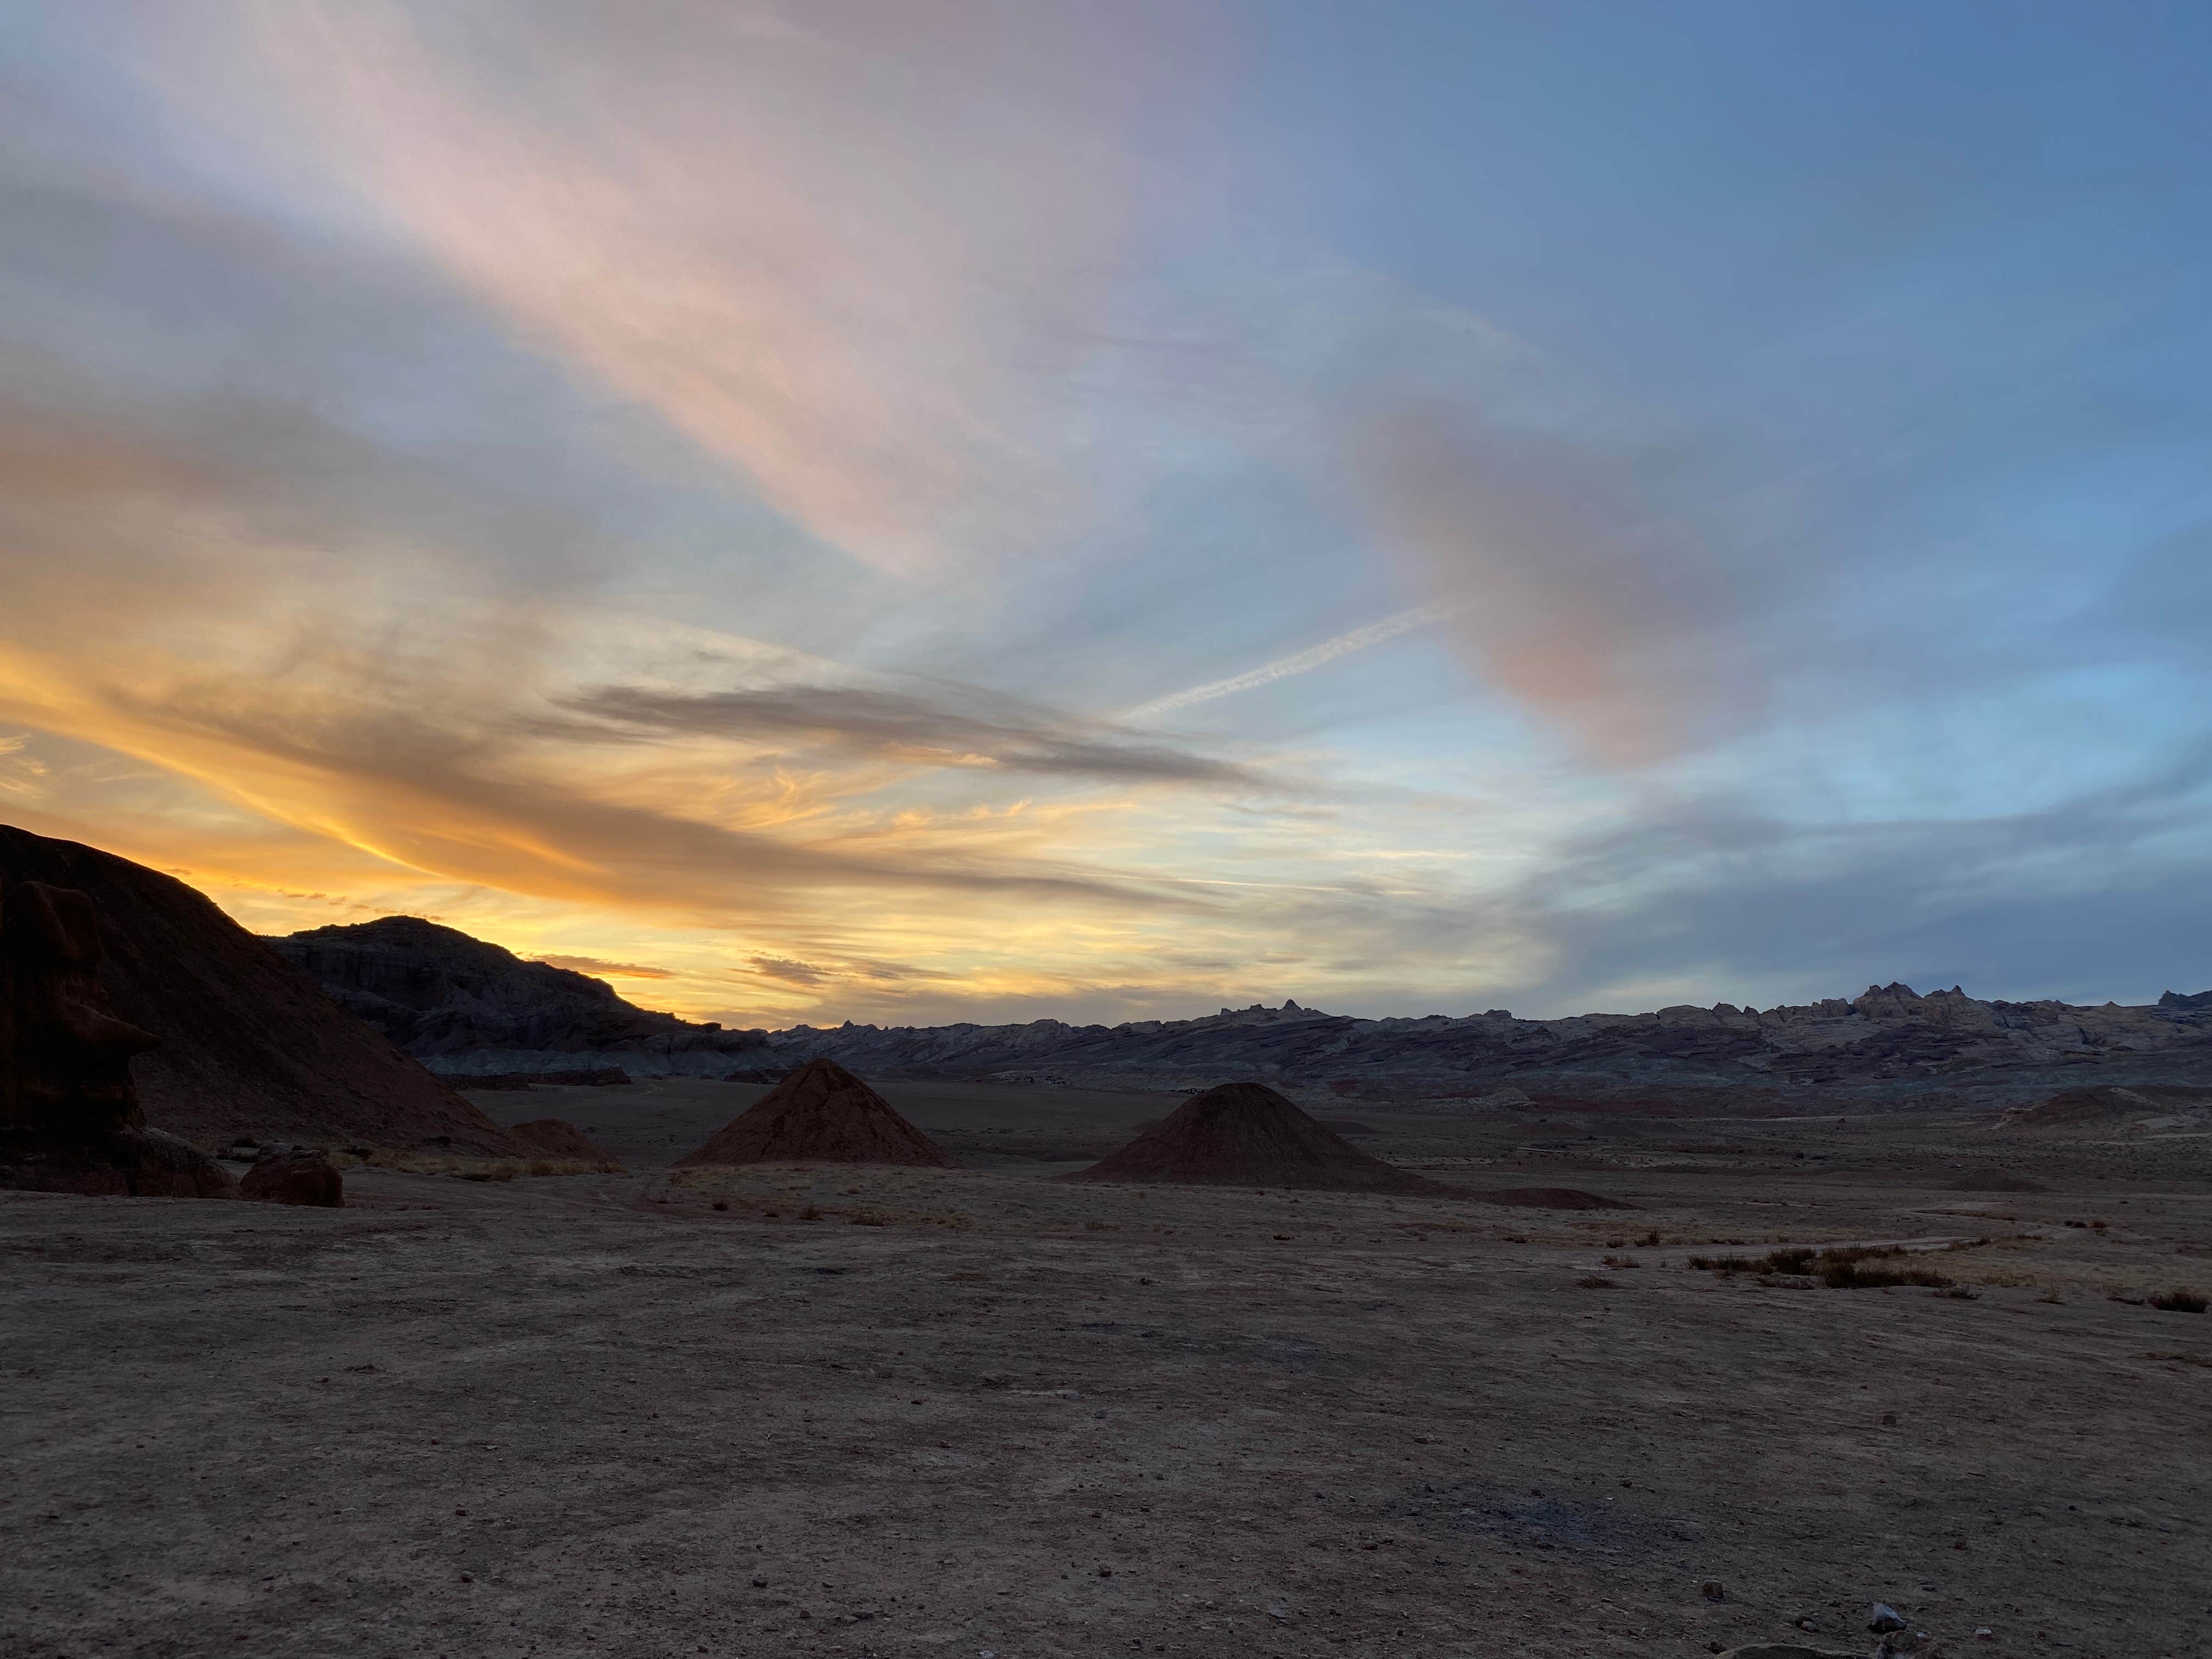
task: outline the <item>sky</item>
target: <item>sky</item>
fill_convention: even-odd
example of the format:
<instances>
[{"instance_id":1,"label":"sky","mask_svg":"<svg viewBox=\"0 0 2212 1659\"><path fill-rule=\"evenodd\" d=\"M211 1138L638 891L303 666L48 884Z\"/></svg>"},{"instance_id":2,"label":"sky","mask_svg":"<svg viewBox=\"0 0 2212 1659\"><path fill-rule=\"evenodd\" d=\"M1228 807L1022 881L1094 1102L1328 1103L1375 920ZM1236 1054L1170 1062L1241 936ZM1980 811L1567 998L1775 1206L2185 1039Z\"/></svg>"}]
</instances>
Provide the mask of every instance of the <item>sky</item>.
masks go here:
<instances>
[{"instance_id":1,"label":"sky","mask_svg":"<svg viewBox=\"0 0 2212 1659\"><path fill-rule=\"evenodd\" d=\"M172 870L264 933L416 914L605 978L637 1003L738 1025L1181 1018L1281 999L1364 1016L1797 1002L1889 981L2092 1002L2212 987L2212 13L2197 5L1607 3L750 0L209 0L190 6L0 0L0 819Z\"/></svg>"}]
</instances>

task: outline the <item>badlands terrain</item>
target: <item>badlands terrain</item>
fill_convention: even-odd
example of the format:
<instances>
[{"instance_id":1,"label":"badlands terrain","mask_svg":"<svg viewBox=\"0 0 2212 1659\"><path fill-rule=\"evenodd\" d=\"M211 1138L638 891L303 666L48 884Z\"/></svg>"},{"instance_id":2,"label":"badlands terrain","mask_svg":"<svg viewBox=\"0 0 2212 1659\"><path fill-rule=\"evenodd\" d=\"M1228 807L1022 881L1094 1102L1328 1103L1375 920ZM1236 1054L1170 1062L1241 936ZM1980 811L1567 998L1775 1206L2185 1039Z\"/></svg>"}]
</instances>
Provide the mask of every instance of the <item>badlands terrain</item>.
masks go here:
<instances>
[{"instance_id":1,"label":"badlands terrain","mask_svg":"<svg viewBox=\"0 0 2212 1659\"><path fill-rule=\"evenodd\" d=\"M2150 1304L2176 1285L2212 1290L2212 1140L2190 1099L2092 1098L2027 1122L1984 1112L1829 1112L1760 1120L1360 1104L1337 1121L1364 1151L1455 1185L1591 1190L1638 1207L1581 1212L1415 1197L1060 1182L1176 1106L1172 1095L872 1079L959 1168L672 1168L763 1091L693 1079L471 1096L500 1124L556 1115L623 1159L628 1174L483 1180L353 1166L344 1209L0 1192L6 1375L0 1653L60 1655L1189 1655L1696 1656L1758 1643L1864 1655L1878 1599L1950 1654L2184 1656L2212 1649L2212 1316ZM1802 1274L1699 1270L1690 1258L1763 1258L1778 1243L1891 1243L1949 1285L1832 1288Z\"/></svg>"}]
</instances>

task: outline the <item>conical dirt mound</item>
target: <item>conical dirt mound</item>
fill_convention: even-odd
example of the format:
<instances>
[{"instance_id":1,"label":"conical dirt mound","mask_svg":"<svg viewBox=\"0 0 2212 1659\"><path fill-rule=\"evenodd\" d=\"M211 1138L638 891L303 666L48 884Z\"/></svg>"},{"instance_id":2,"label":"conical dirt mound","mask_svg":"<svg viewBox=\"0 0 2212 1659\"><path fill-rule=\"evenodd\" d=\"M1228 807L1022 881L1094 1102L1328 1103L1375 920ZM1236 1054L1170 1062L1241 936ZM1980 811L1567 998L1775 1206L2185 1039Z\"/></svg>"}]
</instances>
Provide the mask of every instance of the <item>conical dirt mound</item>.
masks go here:
<instances>
[{"instance_id":1,"label":"conical dirt mound","mask_svg":"<svg viewBox=\"0 0 2212 1659\"><path fill-rule=\"evenodd\" d=\"M1347 1190L1465 1197L1460 1189L1422 1178L1376 1158L1330 1132L1284 1096L1258 1083L1230 1082L1194 1097L1168 1117L1103 1162L1063 1178L1073 1180L1184 1183Z\"/></svg>"},{"instance_id":2,"label":"conical dirt mound","mask_svg":"<svg viewBox=\"0 0 2212 1659\"><path fill-rule=\"evenodd\" d=\"M836 1162L951 1168L954 1162L865 1083L827 1058L808 1061L680 1164L738 1164L766 1162Z\"/></svg>"}]
</instances>

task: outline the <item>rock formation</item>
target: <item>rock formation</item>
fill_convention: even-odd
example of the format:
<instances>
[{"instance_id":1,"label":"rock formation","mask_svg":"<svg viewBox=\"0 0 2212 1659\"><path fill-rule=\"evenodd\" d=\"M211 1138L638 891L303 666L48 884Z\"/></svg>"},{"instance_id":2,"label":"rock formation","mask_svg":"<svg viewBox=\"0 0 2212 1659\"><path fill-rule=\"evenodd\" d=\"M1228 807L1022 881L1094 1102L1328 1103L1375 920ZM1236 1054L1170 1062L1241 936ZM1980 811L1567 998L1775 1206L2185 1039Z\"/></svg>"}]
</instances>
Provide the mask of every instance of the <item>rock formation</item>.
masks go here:
<instances>
[{"instance_id":1,"label":"rock formation","mask_svg":"<svg viewBox=\"0 0 2212 1659\"><path fill-rule=\"evenodd\" d=\"M509 1132L531 1154L560 1160L590 1163L610 1173L619 1173L623 1166L611 1152L592 1142L566 1121L548 1118L511 1126Z\"/></svg>"},{"instance_id":2,"label":"rock formation","mask_svg":"<svg viewBox=\"0 0 2212 1659\"><path fill-rule=\"evenodd\" d=\"M1514 1109L1792 1115L1844 1100L1873 1108L1944 1096L1953 1103L2022 1104L2069 1085L2196 1083L2212 1074L2212 994L2168 994L2149 1006L1979 1000L1958 988L1923 995L1900 982L1869 987L1857 996L1759 1010L1729 1003L1537 1020L1497 1008L1463 1017L1351 1018L1286 1000L1188 1019L1079 1026L1053 1019L1000 1025L796 1027L772 1033L727 1030L633 1007L601 981L536 963L424 921L391 919L297 934L273 943L321 980L332 996L443 1073L540 1073L617 1065L637 1077L678 1073L769 1083L816 1056L871 1074L931 1073L1029 1084L1187 1092L1224 1077L1410 1106L1431 1099L1439 1109Z\"/></svg>"},{"instance_id":3,"label":"rock formation","mask_svg":"<svg viewBox=\"0 0 2212 1659\"><path fill-rule=\"evenodd\" d=\"M1977 1000L1956 988L1923 996L1897 982L1850 998L1754 1011L1729 1004L1519 1020L1501 1010L1462 1018L1355 1018L1296 1006L1229 1010L1198 1019L1080 1026L1052 1020L993 1026L796 1028L770 1034L763 1066L822 1054L866 1071L946 1073L1053 1085L1186 1090L1224 1076L1408 1104L1431 1097L1444 1110L1524 1101L1538 1109L1798 1114L1829 1099L1901 1106L1940 1092L1959 1102L2003 1106L2033 1100L2069 1084L2200 1083L2212 1074L2212 995L2169 995L2152 1006Z\"/></svg>"},{"instance_id":4,"label":"rock formation","mask_svg":"<svg viewBox=\"0 0 2212 1659\"><path fill-rule=\"evenodd\" d=\"M403 1148L434 1145L458 1152L511 1157L518 1149L501 1128L374 1030L336 1008L316 984L180 880L88 847L0 825L0 880L45 883L87 893L96 908L103 951L97 975L115 1016L161 1040L137 1061L137 1086L150 1124L214 1146L237 1136L323 1146L360 1144Z\"/></svg>"},{"instance_id":5,"label":"rock formation","mask_svg":"<svg viewBox=\"0 0 2212 1659\"><path fill-rule=\"evenodd\" d=\"M369 922L310 930L268 941L276 951L317 979L333 1000L382 1032L398 1046L465 1088L468 1075L561 1073L617 1066L633 1077L678 1074L720 1078L731 1072L733 1060L764 1048L764 1033L732 1030L634 1006L602 980L526 958L453 928L414 917L392 916Z\"/></svg>"},{"instance_id":6,"label":"rock formation","mask_svg":"<svg viewBox=\"0 0 2212 1659\"><path fill-rule=\"evenodd\" d=\"M832 1060L815 1060L799 1069L681 1163L687 1165L793 1162L859 1163L951 1168L954 1161L896 1111L878 1093Z\"/></svg>"},{"instance_id":7,"label":"rock formation","mask_svg":"<svg viewBox=\"0 0 2212 1659\"><path fill-rule=\"evenodd\" d=\"M179 1138L149 1129L131 1075L132 1059L157 1047L158 1037L114 1016L100 978L103 947L93 902L84 893L24 881L0 891L0 1187L91 1194L210 1198L233 1196L236 1183L216 1161Z\"/></svg>"},{"instance_id":8,"label":"rock formation","mask_svg":"<svg viewBox=\"0 0 2212 1659\"><path fill-rule=\"evenodd\" d=\"M1167 1118L1099 1164L1062 1177L1070 1180L1186 1183L1308 1189L1334 1189L1456 1197L1468 1196L1463 1191L1413 1175L1372 1157L1332 1133L1275 1090L1249 1082L1230 1082L1193 1097Z\"/></svg>"},{"instance_id":9,"label":"rock formation","mask_svg":"<svg viewBox=\"0 0 2212 1659\"><path fill-rule=\"evenodd\" d=\"M311 1151L274 1150L258 1159L240 1183L240 1196L246 1200L307 1206L340 1207L343 1205L342 1175L321 1153Z\"/></svg>"}]
</instances>

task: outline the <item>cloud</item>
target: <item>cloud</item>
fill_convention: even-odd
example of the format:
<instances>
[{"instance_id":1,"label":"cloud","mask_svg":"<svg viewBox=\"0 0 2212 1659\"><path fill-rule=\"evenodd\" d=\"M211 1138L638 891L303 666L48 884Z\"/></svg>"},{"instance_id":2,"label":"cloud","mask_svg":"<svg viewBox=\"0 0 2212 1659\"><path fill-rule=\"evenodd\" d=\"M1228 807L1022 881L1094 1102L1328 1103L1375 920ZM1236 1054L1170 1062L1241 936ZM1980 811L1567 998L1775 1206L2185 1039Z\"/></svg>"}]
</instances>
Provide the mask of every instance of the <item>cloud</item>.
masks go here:
<instances>
[{"instance_id":1,"label":"cloud","mask_svg":"<svg viewBox=\"0 0 2212 1659\"><path fill-rule=\"evenodd\" d=\"M1542 978L1516 994L1559 1013L1653 996L1711 1000L1768 987L1766 1000L1844 994L1899 978L1922 989L1960 982L1977 996L2099 1001L2211 982L2212 852L2194 832L2212 799L2212 736L2183 744L2154 775L2072 796L2038 810L1947 819L1906 817L1834 823L1788 822L1728 793L1651 800L1621 826L1567 841L1504 902L1509 926L1547 944Z\"/></svg>"},{"instance_id":2,"label":"cloud","mask_svg":"<svg viewBox=\"0 0 2212 1659\"><path fill-rule=\"evenodd\" d=\"M1528 707L1571 730L1596 756L1623 763L1669 757L1765 696L1784 642L1760 632L1797 583L1788 563L1759 558L1710 494L1713 481L1695 477L1695 452L1654 444L1641 448L1602 433L1516 425L1438 399L1409 399L1367 416L1351 441L1356 479L1386 543L1401 551L1425 586L1455 597L1450 618L1482 675Z\"/></svg>"},{"instance_id":3,"label":"cloud","mask_svg":"<svg viewBox=\"0 0 2212 1659\"><path fill-rule=\"evenodd\" d=\"M807 987L818 986L832 976L810 963L787 958L757 955L748 958L752 970L760 975L793 984Z\"/></svg>"},{"instance_id":4,"label":"cloud","mask_svg":"<svg viewBox=\"0 0 2212 1659\"><path fill-rule=\"evenodd\" d=\"M531 728L577 739L617 740L686 736L775 741L804 738L878 758L939 767L987 769L1086 780L1260 790L1276 787L1252 769L1123 733L1113 726L1060 716L1018 700L963 688L954 694L975 707L966 711L903 693L850 686L778 686L690 695L629 687L603 687L559 702L568 718L532 720Z\"/></svg>"},{"instance_id":5,"label":"cloud","mask_svg":"<svg viewBox=\"0 0 2212 1659\"><path fill-rule=\"evenodd\" d=\"M596 976L654 980L669 980L678 976L670 970L647 966L610 961L589 956L558 954L542 954L531 958L547 965Z\"/></svg>"},{"instance_id":6,"label":"cloud","mask_svg":"<svg viewBox=\"0 0 2212 1659\"><path fill-rule=\"evenodd\" d=\"M1048 10L909 3L811 4L802 28L704 3L613 14L517 5L419 15L373 0L291 1L234 10L237 27L154 35L145 69L200 128L246 129L260 147L271 114L293 123L287 151L317 156L339 191L370 205L475 294L617 396L648 406L818 536L874 564L906 571L1020 549L1079 512L1085 422L1062 385L1085 354L1065 320L1113 276L1131 210L1117 131L1176 60L1174 12L1162 7L1139 28L1100 30Z\"/></svg>"},{"instance_id":7,"label":"cloud","mask_svg":"<svg viewBox=\"0 0 2212 1659\"><path fill-rule=\"evenodd\" d=\"M1120 717L1125 720L1143 720L1190 706L1249 690L1313 671L1339 659L1446 620L1466 608L1466 600L1422 605L1338 635L1312 647L1283 656L1243 674L1200 684L1129 709Z\"/></svg>"}]
</instances>

